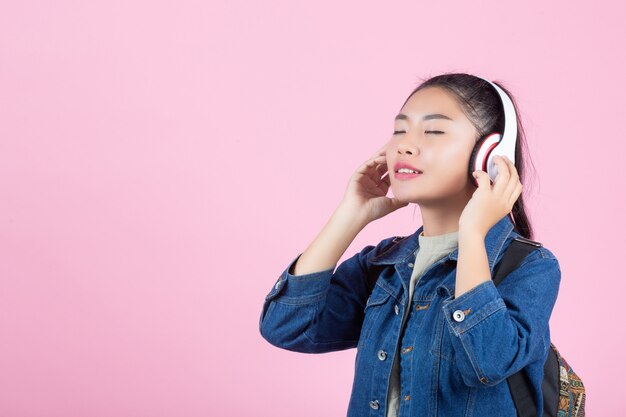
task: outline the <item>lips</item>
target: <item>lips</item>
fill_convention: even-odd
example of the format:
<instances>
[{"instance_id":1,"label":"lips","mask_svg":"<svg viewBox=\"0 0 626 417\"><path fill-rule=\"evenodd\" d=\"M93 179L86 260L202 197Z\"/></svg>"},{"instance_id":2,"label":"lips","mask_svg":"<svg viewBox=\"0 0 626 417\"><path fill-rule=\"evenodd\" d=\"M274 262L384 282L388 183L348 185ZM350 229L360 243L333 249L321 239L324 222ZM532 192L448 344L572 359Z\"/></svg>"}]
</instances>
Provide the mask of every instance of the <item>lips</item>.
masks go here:
<instances>
[{"instance_id":1,"label":"lips","mask_svg":"<svg viewBox=\"0 0 626 417\"><path fill-rule=\"evenodd\" d=\"M422 171L417 168L412 166L407 163L403 162L399 162L395 164L394 169L396 173L397 173L399 169L404 168L413 170L418 172L419 173L423 173L423 171Z\"/></svg>"}]
</instances>

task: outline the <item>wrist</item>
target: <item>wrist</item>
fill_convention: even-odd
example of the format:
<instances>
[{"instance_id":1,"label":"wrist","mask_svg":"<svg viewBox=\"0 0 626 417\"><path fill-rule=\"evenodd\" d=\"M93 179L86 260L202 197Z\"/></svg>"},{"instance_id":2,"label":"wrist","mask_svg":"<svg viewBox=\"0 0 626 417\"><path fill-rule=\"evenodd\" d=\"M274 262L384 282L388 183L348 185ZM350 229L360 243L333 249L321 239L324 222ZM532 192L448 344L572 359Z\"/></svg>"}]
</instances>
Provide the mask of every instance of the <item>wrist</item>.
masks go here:
<instances>
[{"instance_id":1,"label":"wrist","mask_svg":"<svg viewBox=\"0 0 626 417\"><path fill-rule=\"evenodd\" d=\"M464 241L472 241L470 242L478 241L483 242L487 234L475 227L464 227L460 226L459 231L458 238L459 242Z\"/></svg>"},{"instance_id":2,"label":"wrist","mask_svg":"<svg viewBox=\"0 0 626 417\"><path fill-rule=\"evenodd\" d=\"M360 229L364 228L369 222L365 217L362 210L357 207L352 206L348 204L341 203L336 209L333 215L340 222L347 225L351 228Z\"/></svg>"}]
</instances>

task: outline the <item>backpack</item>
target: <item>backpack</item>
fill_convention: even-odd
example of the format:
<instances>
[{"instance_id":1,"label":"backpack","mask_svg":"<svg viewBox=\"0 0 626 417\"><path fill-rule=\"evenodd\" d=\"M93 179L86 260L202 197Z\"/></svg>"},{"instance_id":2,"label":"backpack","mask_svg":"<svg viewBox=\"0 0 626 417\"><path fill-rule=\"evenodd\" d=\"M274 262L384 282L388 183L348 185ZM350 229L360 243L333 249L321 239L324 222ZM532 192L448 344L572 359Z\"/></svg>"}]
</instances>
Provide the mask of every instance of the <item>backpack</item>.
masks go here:
<instances>
[{"instance_id":1,"label":"backpack","mask_svg":"<svg viewBox=\"0 0 626 417\"><path fill-rule=\"evenodd\" d=\"M582 381L551 341L549 352L544 367L544 375L542 383L543 401L543 417L584 417L585 413L584 409L586 396ZM501 260L494 269L493 281L496 286L533 250L543 245L540 243L520 236L515 238L507 248ZM523 369L507 379L510 391L518 413L518 417L537 417L536 404L532 395L530 383L526 374Z\"/></svg>"}]
</instances>

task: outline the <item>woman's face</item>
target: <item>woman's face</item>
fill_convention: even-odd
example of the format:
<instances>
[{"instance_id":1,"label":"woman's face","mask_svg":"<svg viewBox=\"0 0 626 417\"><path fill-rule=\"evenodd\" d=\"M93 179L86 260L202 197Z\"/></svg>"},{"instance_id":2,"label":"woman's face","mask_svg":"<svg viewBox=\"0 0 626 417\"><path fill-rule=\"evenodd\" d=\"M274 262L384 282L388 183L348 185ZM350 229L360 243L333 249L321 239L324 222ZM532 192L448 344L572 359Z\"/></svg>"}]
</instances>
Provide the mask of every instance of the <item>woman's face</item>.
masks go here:
<instances>
[{"instance_id":1,"label":"woman's face","mask_svg":"<svg viewBox=\"0 0 626 417\"><path fill-rule=\"evenodd\" d=\"M413 94L403 107L394 122L394 133L387 145L387 165L393 195L401 201L427 205L432 204L441 204L451 197L456 196L461 192L475 189L468 176L469 159L476 140L477 131L462 111L454 96L446 90L438 87L427 87ZM400 179L396 166L400 162L404 162L421 171L421 174L404 179Z\"/></svg>"}]
</instances>

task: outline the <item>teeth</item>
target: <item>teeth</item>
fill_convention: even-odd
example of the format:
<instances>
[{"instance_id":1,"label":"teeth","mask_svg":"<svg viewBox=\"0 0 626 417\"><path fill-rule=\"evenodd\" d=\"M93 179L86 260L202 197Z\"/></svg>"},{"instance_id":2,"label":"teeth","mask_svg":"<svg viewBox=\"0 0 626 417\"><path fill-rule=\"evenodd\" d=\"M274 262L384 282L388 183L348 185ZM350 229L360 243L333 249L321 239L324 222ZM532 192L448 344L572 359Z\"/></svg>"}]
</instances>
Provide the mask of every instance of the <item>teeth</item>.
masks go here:
<instances>
[{"instance_id":1,"label":"teeth","mask_svg":"<svg viewBox=\"0 0 626 417\"><path fill-rule=\"evenodd\" d=\"M419 172L410 169L404 168L402 168L397 171L399 173L417 173Z\"/></svg>"}]
</instances>

